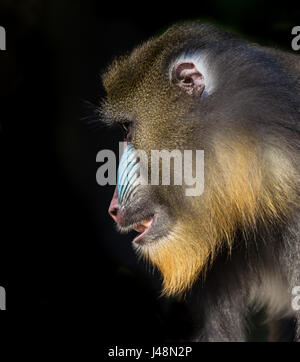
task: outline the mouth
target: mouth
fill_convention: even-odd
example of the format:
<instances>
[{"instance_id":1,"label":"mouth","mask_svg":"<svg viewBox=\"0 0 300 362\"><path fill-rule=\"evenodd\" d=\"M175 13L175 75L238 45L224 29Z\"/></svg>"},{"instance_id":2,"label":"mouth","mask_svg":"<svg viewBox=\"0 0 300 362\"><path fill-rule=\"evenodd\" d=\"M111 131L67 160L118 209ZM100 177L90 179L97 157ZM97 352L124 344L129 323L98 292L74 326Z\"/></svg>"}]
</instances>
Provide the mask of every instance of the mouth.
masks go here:
<instances>
[{"instance_id":1,"label":"mouth","mask_svg":"<svg viewBox=\"0 0 300 362\"><path fill-rule=\"evenodd\" d=\"M147 218L136 224L132 227L132 229L139 233L134 239L133 242L138 243L141 241L141 240L147 233L151 228L154 220L153 216L151 216Z\"/></svg>"},{"instance_id":2,"label":"mouth","mask_svg":"<svg viewBox=\"0 0 300 362\"><path fill-rule=\"evenodd\" d=\"M133 240L134 243L138 243L141 242L142 238L147 234L152 227L154 223L154 215L152 215L138 222L126 226L118 224L118 228L120 232L125 232L136 231L138 234Z\"/></svg>"}]
</instances>

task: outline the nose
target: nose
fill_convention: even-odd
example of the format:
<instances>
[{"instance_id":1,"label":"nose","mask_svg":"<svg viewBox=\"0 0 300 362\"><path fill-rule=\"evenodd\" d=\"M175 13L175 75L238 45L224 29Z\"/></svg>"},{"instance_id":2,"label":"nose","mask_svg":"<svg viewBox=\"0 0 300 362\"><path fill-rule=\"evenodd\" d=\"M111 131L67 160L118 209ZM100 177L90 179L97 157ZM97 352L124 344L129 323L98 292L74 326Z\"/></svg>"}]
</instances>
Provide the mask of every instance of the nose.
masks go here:
<instances>
[{"instance_id":1,"label":"nose","mask_svg":"<svg viewBox=\"0 0 300 362\"><path fill-rule=\"evenodd\" d=\"M116 186L109 208L109 210L108 211L110 215L116 223L119 221L120 221L121 214L119 205L118 201L118 197L117 188Z\"/></svg>"}]
</instances>

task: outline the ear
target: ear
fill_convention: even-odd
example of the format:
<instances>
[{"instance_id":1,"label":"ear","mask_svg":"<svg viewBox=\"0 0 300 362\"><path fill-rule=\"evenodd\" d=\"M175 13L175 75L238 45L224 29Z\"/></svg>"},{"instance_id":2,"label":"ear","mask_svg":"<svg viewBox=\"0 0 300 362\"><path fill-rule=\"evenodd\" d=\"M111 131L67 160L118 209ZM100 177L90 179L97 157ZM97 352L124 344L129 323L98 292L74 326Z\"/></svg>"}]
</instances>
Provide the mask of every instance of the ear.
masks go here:
<instances>
[{"instance_id":1,"label":"ear","mask_svg":"<svg viewBox=\"0 0 300 362\"><path fill-rule=\"evenodd\" d=\"M191 62L179 62L173 66L171 73L172 82L183 90L190 95L201 96L205 88L205 80L203 74L200 72L195 63Z\"/></svg>"}]
</instances>

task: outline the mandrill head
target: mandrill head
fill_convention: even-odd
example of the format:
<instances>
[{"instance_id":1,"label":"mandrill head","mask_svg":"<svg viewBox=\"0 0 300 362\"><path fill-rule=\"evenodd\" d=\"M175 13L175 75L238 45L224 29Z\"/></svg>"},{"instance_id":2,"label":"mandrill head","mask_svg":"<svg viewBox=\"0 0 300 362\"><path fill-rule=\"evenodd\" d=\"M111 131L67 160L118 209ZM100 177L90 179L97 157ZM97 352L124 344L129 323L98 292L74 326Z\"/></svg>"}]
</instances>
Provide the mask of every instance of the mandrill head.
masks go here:
<instances>
[{"instance_id":1,"label":"mandrill head","mask_svg":"<svg viewBox=\"0 0 300 362\"><path fill-rule=\"evenodd\" d=\"M136 230L139 234L132 242L138 253L151 261L160 271L163 277L163 292L168 295L181 293L190 288L199 275L203 275L218 253L231 250L237 231L244 238L255 231L256 225L261 222L266 225L287 216L295 200L293 185L297 176L282 134L273 126L284 112L274 101L277 97L287 96L285 84L278 86L281 80L281 67L276 68L276 77L267 70L266 63L274 61L266 55L262 56L258 47L253 47L235 36L219 30L211 26L194 23L174 26L162 35L147 42L127 56L114 61L102 78L107 95L102 107L102 116L108 124L119 124L126 129L123 156L119 164L118 183L108 211L121 231ZM197 152L204 152L204 166L197 157ZM261 131L262 124L270 129L269 135ZM142 173L148 182L140 182ZM158 172L152 172L156 163ZM193 192L199 186L201 192ZM164 182L164 175L170 182ZM274 88L274 78L278 84ZM164 150L159 154L152 152Z\"/></svg>"}]
</instances>

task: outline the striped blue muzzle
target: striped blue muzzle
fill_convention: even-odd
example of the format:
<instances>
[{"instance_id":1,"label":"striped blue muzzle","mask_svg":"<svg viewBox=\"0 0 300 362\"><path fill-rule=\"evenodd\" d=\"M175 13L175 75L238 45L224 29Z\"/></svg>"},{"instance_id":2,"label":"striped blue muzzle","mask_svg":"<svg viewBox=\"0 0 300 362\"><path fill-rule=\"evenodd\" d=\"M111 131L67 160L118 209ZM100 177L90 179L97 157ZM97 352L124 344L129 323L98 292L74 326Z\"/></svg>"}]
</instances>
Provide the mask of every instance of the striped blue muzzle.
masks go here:
<instances>
[{"instance_id":1,"label":"striped blue muzzle","mask_svg":"<svg viewBox=\"0 0 300 362\"><path fill-rule=\"evenodd\" d=\"M119 204L122 209L134 195L139 184L140 166L138 157L138 153L133 145L129 144L125 149L122 155L119 166L117 176L117 187Z\"/></svg>"}]
</instances>

